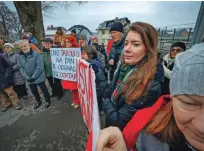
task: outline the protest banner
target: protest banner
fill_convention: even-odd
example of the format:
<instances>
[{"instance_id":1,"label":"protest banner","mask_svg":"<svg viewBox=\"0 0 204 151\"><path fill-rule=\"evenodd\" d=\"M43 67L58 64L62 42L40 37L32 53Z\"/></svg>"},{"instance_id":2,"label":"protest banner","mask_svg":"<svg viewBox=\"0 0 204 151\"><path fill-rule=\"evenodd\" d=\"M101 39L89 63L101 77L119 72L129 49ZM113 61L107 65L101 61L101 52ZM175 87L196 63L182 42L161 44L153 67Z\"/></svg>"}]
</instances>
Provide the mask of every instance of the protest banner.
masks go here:
<instances>
[{"instance_id":1,"label":"protest banner","mask_svg":"<svg viewBox=\"0 0 204 151\"><path fill-rule=\"evenodd\" d=\"M98 106L96 91L95 79L95 75L94 71L90 66L90 64L85 61L81 59L77 59L77 80L79 97L82 116L87 127L89 131L90 135L89 134L88 145L89 145L86 150L88 151L92 151L96 150L96 144L99 136L100 130L100 120Z\"/></svg>"},{"instance_id":2,"label":"protest banner","mask_svg":"<svg viewBox=\"0 0 204 151\"><path fill-rule=\"evenodd\" d=\"M81 57L81 52L80 48L52 48L51 47L50 52L52 63L52 67L53 77L64 80L72 81L76 81L76 59L77 57Z\"/></svg>"}]
</instances>

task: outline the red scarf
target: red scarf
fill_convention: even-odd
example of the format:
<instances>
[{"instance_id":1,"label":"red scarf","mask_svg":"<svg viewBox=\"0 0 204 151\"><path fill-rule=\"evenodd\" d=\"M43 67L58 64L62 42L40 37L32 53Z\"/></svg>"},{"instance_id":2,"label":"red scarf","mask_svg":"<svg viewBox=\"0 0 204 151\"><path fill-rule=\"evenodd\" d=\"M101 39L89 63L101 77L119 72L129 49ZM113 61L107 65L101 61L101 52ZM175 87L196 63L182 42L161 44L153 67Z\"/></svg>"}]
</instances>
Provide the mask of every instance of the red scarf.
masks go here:
<instances>
[{"instance_id":1,"label":"red scarf","mask_svg":"<svg viewBox=\"0 0 204 151\"><path fill-rule=\"evenodd\" d=\"M152 106L147 108L141 109L135 113L131 120L130 120L126 126L123 130L123 133L122 131L126 144L127 148L130 150L135 151L136 149L135 150L136 145L135 145L139 134L151 120L154 115L165 103L165 98L170 98L170 95L163 95L165 96L161 96Z\"/></svg>"}]
</instances>

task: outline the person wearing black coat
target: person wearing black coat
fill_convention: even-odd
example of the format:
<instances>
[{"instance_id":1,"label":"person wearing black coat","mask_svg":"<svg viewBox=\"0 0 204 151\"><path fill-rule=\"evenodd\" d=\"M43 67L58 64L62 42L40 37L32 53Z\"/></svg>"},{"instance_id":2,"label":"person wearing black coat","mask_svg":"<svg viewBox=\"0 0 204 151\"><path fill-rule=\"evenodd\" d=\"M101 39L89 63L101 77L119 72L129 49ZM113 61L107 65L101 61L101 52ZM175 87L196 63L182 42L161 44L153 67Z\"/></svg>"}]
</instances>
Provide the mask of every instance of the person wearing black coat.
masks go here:
<instances>
[{"instance_id":1,"label":"person wearing black coat","mask_svg":"<svg viewBox=\"0 0 204 151\"><path fill-rule=\"evenodd\" d=\"M123 24L119 22L117 22L113 24L110 29L110 33L113 41L112 49L111 47L109 58L110 74L110 79L112 80L114 73L117 67L117 65L119 61L124 48L125 41L125 37L123 33L124 33L123 26Z\"/></svg>"},{"instance_id":2,"label":"person wearing black coat","mask_svg":"<svg viewBox=\"0 0 204 151\"><path fill-rule=\"evenodd\" d=\"M110 97L108 97L104 100L105 112L107 116L106 117L106 127L111 126L117 126L121 129L123 129L129 120L131 119L135 112L142 108L148 107L152 105L161 95L161 87L163 83L164 79L164 71L162 65L158 63L157 66L157 70L150 86L148 90L148 92L146 96L142 96L134 101L133 103L129 104L127 104L125 99L124 96L120 96L118 99L116 104L113 104L110 99ZM116 85L116 80L115 78L119 76L119 70L115 75L111 84L109 88L110 91L106 91L105 93L110 96L113 92L112 92L114 89L114 85Z\"/></svg>"},{"instance_id":3,"label":"person wearing black coat","mask_svg":"<svg viewBox=\"0 0 204 151\"><path fill-rule=\"evenodd\" d=\"M102 96L105 89L107 85L107 83L105 75L105 68L102 62L98 56L97 55L97 51L95 47L93 46L86 46L82 48L82 59L83 59L90 63L91 66L95 73L96 79L95 78L96 88L97 98L99 110L100 113L102 110Z\"/></svg>"},{"instance_id":4,"label":"person wearing black coat","mask_svg":"<svg viewBox=\"0 0 204 151\"><path fill-rule=\"evenodd\" d=\"M157 37L157 33L154 27L146 23L136 22L130 28L127 35L125 42L124 52L121 57L121 63L116 70L113 79L111 83L105 91L103 97L103 107L106 114L106 127L111 126L117 126L122 130L131 119L134 114L139 110L151 106L161 95L161 89L164 79L164 73L162 65L159 62L157 58L157 52L158 54L157 45L158 40Z\"/></svg>"},{"instance_id":5,"label":"person wearing black coat","mask_svg":"<svg viewBox=\"0 0 204 151\"><path fill-rule=\"evenodd\" d=\"M163 95L168 94L170 94L169 86L171 74L172 71L174 66L175 58L177 55L178 54L186 50L186 46L185 43L181 42L175 42L171 47L169 53L163 57L163 61L162 65L163 63L164 73L164 83L162 89L162 93Z\"/></svg>"},{"instance_id":6,"label":"person wearing black coat","mask_svg":"<svg viewBox=\"0 0 204 151\"><path fill-rule=\"evenodd\" d=\"M14 51L14 46L10 43L5 43L4 45L4 49L5 51L4 56L9 60L12 65L13 81L13 88L15 92L16 92L19 99L21 98L26 99L28 98L27 87L26 89L25 79L21 73L20 70L20 66L18 65L19 55L19 54Z\"/></svg>"}]
</instances>

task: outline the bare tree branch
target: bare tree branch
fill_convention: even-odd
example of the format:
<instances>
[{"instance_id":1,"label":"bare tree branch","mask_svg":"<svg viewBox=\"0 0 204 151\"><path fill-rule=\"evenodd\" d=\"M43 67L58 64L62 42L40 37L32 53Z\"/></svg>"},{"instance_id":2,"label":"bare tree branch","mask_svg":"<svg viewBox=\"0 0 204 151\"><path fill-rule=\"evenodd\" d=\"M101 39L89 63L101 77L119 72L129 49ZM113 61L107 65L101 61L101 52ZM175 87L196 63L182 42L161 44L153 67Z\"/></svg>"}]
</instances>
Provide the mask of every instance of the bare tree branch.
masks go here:
<instances>
[{"instance_id":1,"label":"bare tree branch","mask_svg":"<svg viewBox=\"0 0 204 151\"><path fill-rule=\"evenodd\" d=\"M67 10L68 12L68 8L73 4L77 4L80 5L88 3L85 1L70 1L72 2L68 1L54 1L50 2L46 1L43 1L42 4L42 10L44 15L50 16L53 12L54 9L59 8L63 8Z\"/></svg>"},{"instance_id":2,"label":"bare tree branch","mask_svg":"<svg viewBox=\"0 0 204 151\"><path fill-rule=\"evenodd\" d=\"M13 36L14 35L15 35L20 38L21 35L18 35L21 33L22 29L22 27L19 19L17 13L13 12L6 6L4 2L0 1L0 29L4 35L8 40L12 40Z\"/></svg>"}]
</instances>

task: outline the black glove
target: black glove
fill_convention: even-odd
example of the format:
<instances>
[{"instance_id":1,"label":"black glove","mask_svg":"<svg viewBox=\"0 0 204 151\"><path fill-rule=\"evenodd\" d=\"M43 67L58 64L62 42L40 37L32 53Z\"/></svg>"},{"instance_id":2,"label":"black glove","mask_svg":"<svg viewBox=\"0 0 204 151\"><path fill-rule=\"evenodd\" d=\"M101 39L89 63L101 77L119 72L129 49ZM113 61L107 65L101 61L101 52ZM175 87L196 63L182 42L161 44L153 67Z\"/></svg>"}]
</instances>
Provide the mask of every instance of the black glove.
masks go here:
<instances>
[{"instance_id":1,"label":"black glove","mask_svg":"<svg viewBox=\"0 0 204 151\"><path fill-rule=\"evenodd\" d=\"M28 77L26 80L31 83L32 82L36 81L35 80L35 79Z\"/></svg>"}]
</instances>

